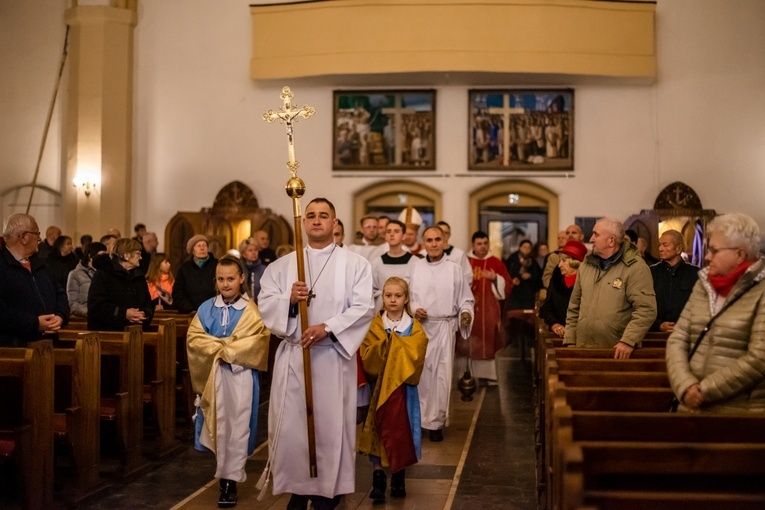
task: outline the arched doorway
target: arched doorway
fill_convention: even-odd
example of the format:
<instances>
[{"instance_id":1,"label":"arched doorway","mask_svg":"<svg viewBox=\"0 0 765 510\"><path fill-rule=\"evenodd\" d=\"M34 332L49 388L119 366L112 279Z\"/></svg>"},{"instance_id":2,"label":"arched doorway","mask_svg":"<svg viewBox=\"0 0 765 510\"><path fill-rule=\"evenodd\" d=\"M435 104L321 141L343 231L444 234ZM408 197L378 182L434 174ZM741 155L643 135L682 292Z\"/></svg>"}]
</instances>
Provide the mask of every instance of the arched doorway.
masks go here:
<instances>
[{"instance_id":1,"label":"arched doorway","mask_svg":"<svg viewBox=\"0 0 765 510\"><path fill-rule=\"evenodd\" d=\"M397 217L402 210L410 205L417 209L423 217L424 223L422 228L435 224L435 218L443 218L442 197L441 192L433 188L417 182L397 180L393 181L382 181L371 185L355 193L353 200L353 212L352 225L345 224L346 242L353 243L354 233L359 230L359 220L366 215Z\"/></svg>"},{"instance_id":2,"label":"arched doorway","mask_svg":"<svg viewBox=\"0 0 765 510\"><path fill-rule=\"evenodd\" d=\"M471 231L484 230L489 234L492 253L504 259L520 240L524 238L531 239L534 243L544 241L554 249L556 245L559 226L559 207L557 194L545 187L529 181L513 180L494 181L477 189L470 193L469 226Z\"/></svg>"}]
</instances>

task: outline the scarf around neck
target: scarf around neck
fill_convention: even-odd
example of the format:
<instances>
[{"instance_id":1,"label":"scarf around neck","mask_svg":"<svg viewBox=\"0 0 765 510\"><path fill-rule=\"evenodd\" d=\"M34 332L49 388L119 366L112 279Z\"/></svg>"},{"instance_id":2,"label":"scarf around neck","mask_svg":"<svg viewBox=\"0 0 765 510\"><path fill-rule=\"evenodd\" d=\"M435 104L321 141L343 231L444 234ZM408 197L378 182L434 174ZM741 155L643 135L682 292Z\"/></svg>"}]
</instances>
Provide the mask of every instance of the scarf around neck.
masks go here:
<instances>
[{"instance_id":1,"label":"scarf around neck","mask_svg":"<svg viewBox=\"0 0 765 510\"><path fill-rule=\"evenodd\" d=\"M753 265L755 261L745 261L740 264L732 271L727 275L708 275L709 282L718 294L725 297L729 294L735 285L748 268Z\"/></svg>"}]
</instances>

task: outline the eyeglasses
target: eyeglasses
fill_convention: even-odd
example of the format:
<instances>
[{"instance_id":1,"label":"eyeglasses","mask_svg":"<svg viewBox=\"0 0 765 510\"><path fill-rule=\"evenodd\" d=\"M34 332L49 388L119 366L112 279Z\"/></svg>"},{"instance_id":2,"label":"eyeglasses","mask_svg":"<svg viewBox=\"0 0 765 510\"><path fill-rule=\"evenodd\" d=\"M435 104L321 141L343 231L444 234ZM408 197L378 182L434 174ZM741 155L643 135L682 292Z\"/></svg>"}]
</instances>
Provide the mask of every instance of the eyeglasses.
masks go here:
<instances>
[{"instance_id":1,"label":"eyeglasses","mask_svg":"<svg viewBox=\"0 0 765 510\"><path fill-rule=\"evenodd\" d=\"M710 247L709 246L708 251L712 256L714 256L721 251L728 250L738 250L741 248L737 247L722 247L718 248Z\"/></svg>"},{"instance_id":2,"label":"eyeglasses","mask_svg":"<svg viewBox=\"0 0 765 510\"><path fill-rule=\"evenodd\" d=\"M22 237L27 234L32 234L40 239L41 233L40 231L25 231L21 233L19 237Z\"/></svg>"}]
</instances>

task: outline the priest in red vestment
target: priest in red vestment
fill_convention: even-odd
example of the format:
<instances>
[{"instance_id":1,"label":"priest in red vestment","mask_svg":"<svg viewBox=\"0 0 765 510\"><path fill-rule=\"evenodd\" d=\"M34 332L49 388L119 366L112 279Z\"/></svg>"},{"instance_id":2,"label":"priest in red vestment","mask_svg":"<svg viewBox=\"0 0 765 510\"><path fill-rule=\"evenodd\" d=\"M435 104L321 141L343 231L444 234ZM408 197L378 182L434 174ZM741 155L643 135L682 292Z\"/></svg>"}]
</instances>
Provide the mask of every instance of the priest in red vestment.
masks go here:
<instances>
[{"instance_id":1,"label":"priest in red vestment","mask_svg":"<svg viewBox=\"0 0 765 510\"><path fill-rule=\"evenodd\" d=\"M475 317L472 332L468 341L460 343L462 348L458 354L462 356L469 356L474 377L496 383L497 375L495 353L505 345L502 335L502 305L512 288L512 280L502 260L489 253L489 238L485 232L478 231L472 235L472 249L467 256L473 270L473 280L471 289L475 298Z\"/></svg>"}]
</instances>

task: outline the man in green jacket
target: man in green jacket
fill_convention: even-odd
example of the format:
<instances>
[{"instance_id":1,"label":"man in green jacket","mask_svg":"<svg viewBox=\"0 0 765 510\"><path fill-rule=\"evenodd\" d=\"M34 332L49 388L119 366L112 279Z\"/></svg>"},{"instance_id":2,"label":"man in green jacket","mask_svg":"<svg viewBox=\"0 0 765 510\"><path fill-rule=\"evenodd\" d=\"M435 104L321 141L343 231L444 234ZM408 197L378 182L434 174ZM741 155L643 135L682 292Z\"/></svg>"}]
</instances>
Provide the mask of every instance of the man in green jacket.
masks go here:
<instances>
[{"instance_id":1,"label":"man in green jacket","mask_svg":"<svg viewBox=\"0 0 765 510\"><path fill-rule=\"evenodd\" d=\"M625 231L622 222L609 218L602 218L596 222L590 241L593 245L593 252L587 256L580 267L569 304L563 345L590 348L614 348L614 359L628 359L656 319L657 307L651 272L636 246L624 238Z\"/></svg>"}]
</instances>

